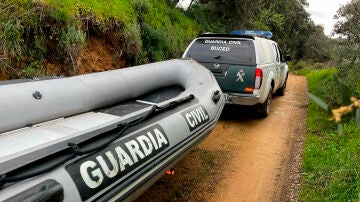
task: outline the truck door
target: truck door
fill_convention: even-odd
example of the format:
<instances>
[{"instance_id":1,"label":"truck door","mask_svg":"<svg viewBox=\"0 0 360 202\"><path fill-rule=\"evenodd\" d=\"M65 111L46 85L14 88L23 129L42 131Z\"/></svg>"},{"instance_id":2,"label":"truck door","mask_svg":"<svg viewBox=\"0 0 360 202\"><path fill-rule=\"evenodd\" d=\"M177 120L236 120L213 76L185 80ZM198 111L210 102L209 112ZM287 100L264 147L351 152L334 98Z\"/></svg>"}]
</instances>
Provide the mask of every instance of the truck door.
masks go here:
<instances>
[{"instance_id":1,"label":"truck door","mask_svg":"<svg viewBox=\"0 0 360 202\"><path fill-rule=\"evenodd\" d=\"M285 67L286 65L284 56L281 51L280 47L277 44L276 46L279 54L280 62L280 84L278 85L282 85L286 78L286 73L288 72L285 72Z\"/></svg>"},{"instance_id":2,"label":"truck door","mask_svg":"<svg viewBox=\"0 0 360 202\"><path fill-rule=\"evenodd\" d=\"M281 68L282 70L281 65L280 54L276 44L273 44L273 47L275 55L275 72L274 71L275 75L275 89L276 89L280 86L282 81L281 80Z\"/></svg>"}]
</instances>

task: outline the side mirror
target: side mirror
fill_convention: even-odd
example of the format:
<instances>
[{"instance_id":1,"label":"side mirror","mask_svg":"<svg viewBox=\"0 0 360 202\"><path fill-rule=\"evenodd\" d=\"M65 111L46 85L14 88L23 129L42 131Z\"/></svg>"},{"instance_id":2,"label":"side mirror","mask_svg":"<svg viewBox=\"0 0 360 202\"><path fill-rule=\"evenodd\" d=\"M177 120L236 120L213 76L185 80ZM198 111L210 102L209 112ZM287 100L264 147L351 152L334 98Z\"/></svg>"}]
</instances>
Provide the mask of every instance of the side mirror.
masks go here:
<instances>
[{"instance_id":1,"label":"side mirror","mask_svg":"<svg viewBox=\"0 0 360 202\"><path fill-rule=\"evenodd\" d=\"M285 61L290 61L291 60L291 56L287 56L289 55L285 56Z\"/></svg>"}]
</instances>

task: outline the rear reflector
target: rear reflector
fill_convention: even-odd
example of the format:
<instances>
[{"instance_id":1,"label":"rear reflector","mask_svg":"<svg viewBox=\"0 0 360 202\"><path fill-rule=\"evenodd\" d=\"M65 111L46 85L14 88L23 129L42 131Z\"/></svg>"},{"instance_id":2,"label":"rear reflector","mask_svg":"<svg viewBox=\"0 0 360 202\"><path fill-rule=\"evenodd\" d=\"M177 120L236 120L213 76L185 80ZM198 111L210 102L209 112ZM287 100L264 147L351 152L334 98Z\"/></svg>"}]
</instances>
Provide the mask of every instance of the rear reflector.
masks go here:
<instances>
[{"instance_id":1,"label":"rear reflector","mask_svg":"<svg viewBox=\"0 0 360 202\"><path fill-rule=\"evenodd\" d=\"M252 93L253 92L253 88L249 87L246 87L245 90L246 93Z\"/></svg>"},{"instance_id":2,"label":"rear reflector","mask_svg":"<svg viewBox=\"0 0 360 202\"><path fill-rule=\"evenodd\" d=\"M262 69L257 68L255 72L255 81L254 88L256 89L260 89L262 81L263 74L262 73Z\"/></svg>"},{"instance_id":3,"label":"rear reflector","mask_svg":"<svg viewBox=\"0 0 360 202\"><path fill-rule=\"evenodd\" d=\"M175 171L174 172L174 168L170 168L172 169L168 169L166 172L167 175L174 175Z\"/></svg>"}]
</instances>

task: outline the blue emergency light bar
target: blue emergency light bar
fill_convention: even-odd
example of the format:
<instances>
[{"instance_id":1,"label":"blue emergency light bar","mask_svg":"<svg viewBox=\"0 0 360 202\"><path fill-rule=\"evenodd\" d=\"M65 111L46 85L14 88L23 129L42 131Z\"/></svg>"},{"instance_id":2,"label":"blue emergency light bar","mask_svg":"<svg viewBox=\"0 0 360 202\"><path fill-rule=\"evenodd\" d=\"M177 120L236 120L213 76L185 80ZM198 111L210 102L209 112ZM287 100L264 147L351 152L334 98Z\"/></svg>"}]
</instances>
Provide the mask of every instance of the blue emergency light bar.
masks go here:
<instances>
[{"instance_id":1,"label":"blue emergency light bar","mask_svg":"<svg viewBox=\"0 0 360 202\"><path fill-rule=\"evenodd\" d=\"M264 37L270 39L273 35L270 31L256 30L235 30L231 32L231 34L242 35L249 35L253 36Z\"/></svg>"}]
</instances>

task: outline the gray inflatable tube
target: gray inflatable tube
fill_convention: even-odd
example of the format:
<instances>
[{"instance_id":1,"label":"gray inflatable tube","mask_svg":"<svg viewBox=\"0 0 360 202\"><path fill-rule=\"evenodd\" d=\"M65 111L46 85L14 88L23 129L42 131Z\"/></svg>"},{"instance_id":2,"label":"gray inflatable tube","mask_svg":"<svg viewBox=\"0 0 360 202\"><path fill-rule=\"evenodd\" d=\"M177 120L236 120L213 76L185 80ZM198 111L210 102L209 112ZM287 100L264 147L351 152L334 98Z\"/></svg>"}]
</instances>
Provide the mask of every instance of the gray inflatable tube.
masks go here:
<instances>
[{"instance_id":1,"label":"gray inflatable tube","mask_svg":"<svg viewBox=\"0 0 360 202\"><path fill-rule=\"evenodd\" d=\"M36 201L40 200L57 201L123 201L135 199L177 162L189 151L206 137L215 126L224 105L224 98L218 85L211 72L191 59L178 59L122 69L65 78L9 81L0 83L0 201Z\"/></svg>"},{"instance_id":2,"label":"gray inflatable tube","mask_svg":"<svg viewBox=\"0 0 360 202\"><path fill-rule=\"evenodd\" d=\"M2 95L0 98L0 132L3 132L54 119L73 115L110 105L122 101L139 96L145 93L158 88L171 85L180 85L187 90L201 90L195 87L204 82L204 74L208 76L204 69L196 68L193 61L175 60L170 61L139 66L131 68L84 75L67 78L0 86L0 91ZM37 92L41 96L40 100L35 98ZM200 86L206 90L206 86Z\"/></svg>"}]
</instances>

